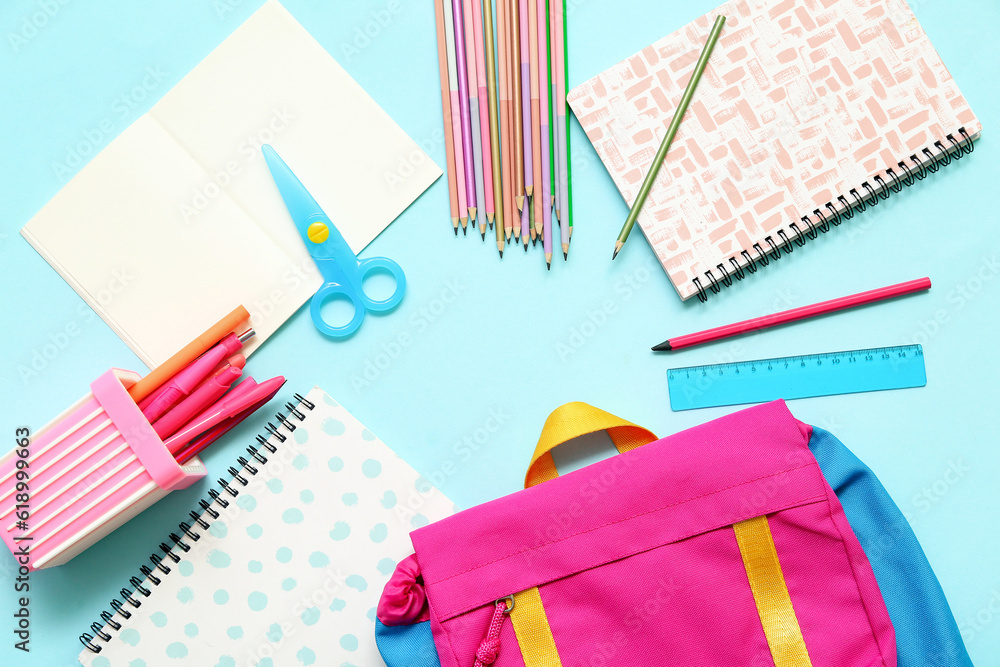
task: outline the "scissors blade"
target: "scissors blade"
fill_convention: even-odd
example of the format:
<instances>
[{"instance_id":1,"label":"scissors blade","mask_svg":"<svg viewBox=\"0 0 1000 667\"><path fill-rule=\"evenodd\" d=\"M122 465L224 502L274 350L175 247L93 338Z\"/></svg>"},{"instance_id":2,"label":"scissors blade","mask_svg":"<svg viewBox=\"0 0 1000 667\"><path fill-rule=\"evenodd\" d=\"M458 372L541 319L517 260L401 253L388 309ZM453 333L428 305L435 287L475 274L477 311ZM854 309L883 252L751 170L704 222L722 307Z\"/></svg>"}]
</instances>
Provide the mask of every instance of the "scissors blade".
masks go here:
<instances>
[{"instance_id":1,"label":"scissors blade","mask_svg":"<svg viewBox=\"0 0 1000 667\"><path fill-rule=\"evenodd\" d=\"M264 144L262 148L262 152L275 182L289 212L300 232L304 241L308 241L306 224L310 218L314 219L321 216L325 221L329 219L309 192L282 159L270 145Z\"/></svg>"}]
</instances>

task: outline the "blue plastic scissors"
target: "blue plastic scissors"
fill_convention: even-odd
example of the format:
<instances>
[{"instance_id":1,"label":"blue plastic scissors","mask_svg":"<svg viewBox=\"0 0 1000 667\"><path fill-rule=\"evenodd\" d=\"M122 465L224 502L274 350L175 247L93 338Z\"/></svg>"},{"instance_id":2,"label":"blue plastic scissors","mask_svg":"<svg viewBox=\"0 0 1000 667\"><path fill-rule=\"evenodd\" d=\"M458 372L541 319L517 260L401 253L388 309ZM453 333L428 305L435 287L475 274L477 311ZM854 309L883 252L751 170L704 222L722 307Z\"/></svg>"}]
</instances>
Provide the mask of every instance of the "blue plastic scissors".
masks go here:
<instances>
[{"instance_id":1,"label":"blue plastic scissors","mask_svg":"<svg viewBox=\"0 0 1000 667\"><path fill-rule=\"evenodd\" d=\"M403 298L406 286L405 275L397 262L384 257L376 257L359 260L332 222L303 185L270 145L263 145L262 151L272 175L289 212L325 282L312 298L310 309L313 322L320 332L334 338L345 338L351 335L360 327L366 311L385 312L395 308ZM354 305L354 316L347 324L337 327L330 325L322 316L321 309L324 302L338 295L346 296ZM395 291L387 299L378 301L368 296L364 290L363 281L372 271L386 271L394 277L396 284Z\"/></svg>"}]
</instances>

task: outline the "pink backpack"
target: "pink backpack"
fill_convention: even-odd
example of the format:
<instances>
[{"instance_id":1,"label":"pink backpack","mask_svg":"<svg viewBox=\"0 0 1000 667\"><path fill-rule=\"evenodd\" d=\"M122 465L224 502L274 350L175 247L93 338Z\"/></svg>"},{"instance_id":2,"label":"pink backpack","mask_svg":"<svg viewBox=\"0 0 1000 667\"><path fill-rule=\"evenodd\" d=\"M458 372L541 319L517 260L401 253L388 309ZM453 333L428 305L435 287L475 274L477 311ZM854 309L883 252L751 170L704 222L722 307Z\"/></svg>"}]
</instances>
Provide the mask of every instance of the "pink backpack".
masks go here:
<instances>
[{"instance_id":1,"label":"pink backpack","mask_svg":"<svg viewBox=\"0 0 1000 667\"><path fill-rule=\"evenodd\" d=\"M421 662L412 651L406 664L454 667L721 665L796 667L808 665L895 667L896 649L893 627L868 560L808 446L812 427L797 421L781 401L753 407L660 440L644 429L580 402L562 406L549 417L527 475L525 490L468 510L412 533L416 556L400 564L379 605L377 627L381 639L393 635L415 649L421 632L432 636L437 655ZM549 450L578 436L606 429L621 454L558 478Z\"/></svg>"}]
</instances>

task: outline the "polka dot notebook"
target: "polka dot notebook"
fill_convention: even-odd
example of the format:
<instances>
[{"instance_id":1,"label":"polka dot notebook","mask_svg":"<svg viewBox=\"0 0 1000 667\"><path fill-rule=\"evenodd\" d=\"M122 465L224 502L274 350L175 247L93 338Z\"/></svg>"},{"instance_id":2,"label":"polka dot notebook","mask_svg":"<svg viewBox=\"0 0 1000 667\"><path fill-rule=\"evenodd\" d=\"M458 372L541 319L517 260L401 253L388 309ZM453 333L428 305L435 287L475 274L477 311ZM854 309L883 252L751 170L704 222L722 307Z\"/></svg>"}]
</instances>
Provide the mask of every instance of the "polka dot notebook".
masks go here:
<instances>
[{"instance_id":1,"label":"polka dot notebook","mask_svg":"<svg viewBox=\"0 0 1000 667\"><path fill-rule=\"evenodd\" d=\"M413 552L408 532L454 513L454 505L317 386L285 415L267 440L260 437L230 481L202 503L203 513L191 524L184 523L167 539L174 544L151 562L102 616L82 638L86 647L79 657L85 667L156 667L173 664L206 667L271 667L310 665L329 667L366 667L383 664L374 643L375 608L383 587L399 561Z\"/></svg>"}]
</instances>

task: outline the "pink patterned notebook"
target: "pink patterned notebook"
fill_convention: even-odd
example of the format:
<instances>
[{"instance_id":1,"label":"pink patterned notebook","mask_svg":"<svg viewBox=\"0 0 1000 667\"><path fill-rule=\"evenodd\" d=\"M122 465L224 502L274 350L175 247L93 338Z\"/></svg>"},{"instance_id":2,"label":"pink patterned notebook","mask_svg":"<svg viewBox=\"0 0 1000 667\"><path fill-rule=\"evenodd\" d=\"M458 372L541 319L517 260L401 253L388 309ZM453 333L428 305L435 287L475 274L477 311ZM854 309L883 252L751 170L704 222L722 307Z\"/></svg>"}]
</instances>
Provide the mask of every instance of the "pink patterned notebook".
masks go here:
<instances>
[{"instance_id":1,"label":"pink patterned notebook","mask_svg":"<svg viewBox=\"0 0 1000 667\"><path fill-rule=\"evenodd\" d=\"M627 203L631 206L686 85L716 16L723 13L728 20L668 155L637 221L682 299L717 291L854 215L971 151L982 127L905 0L745 0L728 2L572 90L567 99Z\"/></svg>"}]
</instances>

